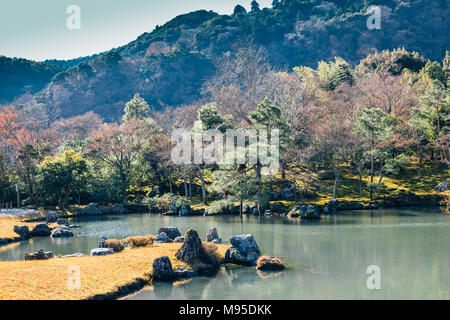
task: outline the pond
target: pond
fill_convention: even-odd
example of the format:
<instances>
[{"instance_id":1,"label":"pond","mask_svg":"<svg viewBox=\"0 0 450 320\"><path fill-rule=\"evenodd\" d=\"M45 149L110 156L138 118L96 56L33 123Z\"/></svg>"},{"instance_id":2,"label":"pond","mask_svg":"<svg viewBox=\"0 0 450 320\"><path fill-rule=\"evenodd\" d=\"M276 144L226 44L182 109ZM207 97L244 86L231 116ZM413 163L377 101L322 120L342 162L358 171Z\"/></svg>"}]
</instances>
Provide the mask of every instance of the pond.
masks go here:
<instances>
[{"instance_id":1,"label":"pond","mask_svg":"<svg viewBox=\"0 0 450 320\"><path fill-rule=\"evenodd\" d=\"M253 233L263 254L279 257L288 265L288 270L281 273L260 273L253 268L222 267L216 276L195 278L182 285L160 284L143 290L126 298L131 299L324 299L450 299L450 215L443 214L439 209L423 208L408 209L386 209L371 211L350 211L324 217L321 221L303 221L279 217L228 216L206 217L169 217L149 214L73 219L71 223L79 224L82 228L74 229L75 237L70 239L37 238L0 249L0 260L22 260L26 252L42 249L53 251L54 255L62 255L80 252L88 254L91 248L97 247L98 237L123 238L132 235L155 234L160 226L167 225L177 226L182 234L190 227L195 228L203 240L211 226L217 226L220 236L227 242L232 235ZM368 266L379 266L381 289L368 290L367 279L372 275L367 273Z\"/></svg>"}]
</instances>

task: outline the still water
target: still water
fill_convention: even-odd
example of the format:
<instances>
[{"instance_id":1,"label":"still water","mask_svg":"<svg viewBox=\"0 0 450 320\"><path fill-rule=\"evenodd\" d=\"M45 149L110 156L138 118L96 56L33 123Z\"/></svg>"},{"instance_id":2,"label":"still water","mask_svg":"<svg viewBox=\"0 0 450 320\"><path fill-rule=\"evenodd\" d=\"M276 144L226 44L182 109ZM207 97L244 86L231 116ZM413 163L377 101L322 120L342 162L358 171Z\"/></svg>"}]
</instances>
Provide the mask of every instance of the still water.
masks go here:
<instances>
[{"instance_id":1,"label":"still water","mask_svg":"<svg viewBox=\"0 0 450 320\"><path fill-rule=\"evenodd\" d=\"M288 270L281 273L261 273L250 267L235 268L223 267L216 276L195 278L182 285L159 284L132 295L129 299L321 299L450 299L450 215L446 215L437 209L409 209L388 209L372 211L351 211L328 216L319 221L306 221L277 217L242 217L230 216L208 217L167 217L156 215L136 215L75 219L71 223L79 224L82 228L74 229L75 237L70 239L37 238L0 249L0 260L22 260L25 253L41 249L53 251L54 255L62 255L80 252L88 254L91 248L97 247L97 237L122 238L132 235L155 234L160 226L167 225L177 226L182 233L190 227L195 228L203 239L211 226L217 226L220 235L226 242L232 235L253 233L263 254L279 257L288 265ZM371 290L367 289L367 268L372 265L379 266L381 290Z\"/></svg>"}]
</instances>

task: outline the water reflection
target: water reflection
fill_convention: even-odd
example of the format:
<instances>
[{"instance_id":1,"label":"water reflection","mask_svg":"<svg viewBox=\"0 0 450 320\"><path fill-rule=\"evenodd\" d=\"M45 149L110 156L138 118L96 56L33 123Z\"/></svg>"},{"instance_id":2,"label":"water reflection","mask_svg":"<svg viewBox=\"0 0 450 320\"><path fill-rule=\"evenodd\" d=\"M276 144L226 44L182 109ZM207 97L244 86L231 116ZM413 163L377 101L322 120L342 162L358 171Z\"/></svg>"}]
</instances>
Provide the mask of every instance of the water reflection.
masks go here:
<instances>
[{"instance_id":1,"label":"water reflection","mask_svg":"<svg viewBox=\"0 0 450 320\"><path fill-rule=\"evenodd\" d=\"M222 268L216 276L195 278L180 285L161 284L134 295L133 299L433 299L449 299L450 281L449 277L450 261L448 246L450 239L450 216L442 214L438 209L389 209L369 211L352 211L327 216L319 221L304 221L279 217L228 216L214 217L170 217L150 215L135 215L76 219L72 222L80 225L81 229L74 229L75 237L68 239L37 238L5 248L0 248L0 260L22 260L26 251L51 250L56 256L78 252L87 254L96 246L98 237L119 238L135 235L155 234L160 226L167 225L177 226L182 233L192 226L197 230L201 238L205 238L210 227L217 226L220 235L225 241L235 234L253 233L263 254L273 255L282 259L288 266L289 270L276 274L259 273L253 268ZM379 265L382 273L382 290L368 290L366 286L367 275L366 270L369 265Z\"/></svg>"}]
</instances>

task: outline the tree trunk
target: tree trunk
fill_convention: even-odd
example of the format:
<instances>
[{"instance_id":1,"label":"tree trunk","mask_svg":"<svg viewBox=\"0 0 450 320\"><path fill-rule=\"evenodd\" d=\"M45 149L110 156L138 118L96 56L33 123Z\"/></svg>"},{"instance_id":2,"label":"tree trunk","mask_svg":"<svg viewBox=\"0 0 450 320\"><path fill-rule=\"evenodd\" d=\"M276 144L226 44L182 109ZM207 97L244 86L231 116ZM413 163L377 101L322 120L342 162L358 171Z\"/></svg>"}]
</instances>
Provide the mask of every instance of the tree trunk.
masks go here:
<instances>
[{"instance_id":1,"label":"tree trunk","mask_svg":"<svg viewBox=\"0 0 450 320\"><path fill-rule=\"evenodd\" d=\"M281 170L281 176L282 180L286 180L286 171L284 167L282 167Z\"/></svg>"},{"instance_id":2,"label":"tree trunk","mask_svg":"<svg viewBox=\"0 0 450 320\"><path fill-rule=\"evenodd\" d=\"M189 200L192 200L192 178L190 175L189 180Z\"/></svg>"},{"instance_id":3,"label":"tree trunk","mask_svg":"<svg viewBox=\"0 0 450 320\"><path fill-rule=\"evenodd\" d=\"M188 188L187 183L186 176L183 177L184 181L185 197L187 200L188 198Z\"/></svg>"},{"instance_id":4,"label":"tree trunk","mask_svg":"<svg viewBox=\"0 0 450 320\"><path fill-rule=\"evenodd\" d=\"M373 193L372 186L373 182L374 168L374 157L375 156L371 155L371 165L370 178L369 191L370 201L374 200L373 199Z\"/></svg>"},{"instance_id":5,"label":"tree trunk","mask_svg":"<svg viewBox=\"0 0 450 320\"><path fill-rule=\"evenodd\" d=\"M206 204L206 184L204 178L203 173L201 169L199 169L201 182L202 188L202 203L205 204Z\"/></svg>"},{"instance_id":6,"label":"tree trunk","mask_svg":"<svg viewBox=\"0 0 450 320\"><path fill-rule=\"evenodd\" d=\"M384 176L383 169L383 160L381 160L380 163L380 177L378 181L377 188L377 193L380 194L381 183Z\"/></svg>"},{"instance_id":7,"label":"tree trunk","mask_svg":"<svg viewBox=\"0 0 450 320\"><path fill-rule=\"evenodd\" d=\"M361 198L362 196L362 170L361 166L358 166L359 182L359 194Z\"/></svg>"},{"instance_id":8,"label":"tree trunk","mask_svg":"<svg viewBox=\"0 0 450 320\"><path fill-rule=\"evenodd\" d=\"M421 175L421 171L422 159L419 155L418 170L418 178L420 181L422 177Z\"/></svg>"},{"instance_id":9,"label":"tree trunk","mask_svg":"<svg viewBox=\"0 0 450 320\"><path fill-rule=\"evenodd\" d=\"M296 178L294 174L293 181L294 194L294 198L295 202L297 202L297 198L296 185Z\"/></svg>"},{"instance_id":10,"label":"tree trunk","mask_svg":"<svg viewBox=\"0 0 450 320\"><path fill-rule=\"evenodd\" d=\"M335 182L333 188L333 200L336 200L337 192L337 188L339 184L339 167L340 166L336 165L335 161L333 161L333 169L335 177Z\"/></svg>"}]
</instances>

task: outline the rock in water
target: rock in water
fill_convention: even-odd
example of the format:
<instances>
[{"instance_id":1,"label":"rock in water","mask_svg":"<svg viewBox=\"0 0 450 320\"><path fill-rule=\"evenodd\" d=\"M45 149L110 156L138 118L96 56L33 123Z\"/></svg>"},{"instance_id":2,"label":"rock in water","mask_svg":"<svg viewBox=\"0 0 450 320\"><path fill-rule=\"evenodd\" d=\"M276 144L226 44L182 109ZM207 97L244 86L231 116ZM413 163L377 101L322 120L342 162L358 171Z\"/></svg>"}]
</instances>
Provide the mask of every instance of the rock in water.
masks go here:
<instances>
[{"instance_id":1,"label":"rock in water","mask_svg":"<svg viewBox=\"0 0 450 320\"><path fill-rule=\"evenodd\" d=\"M158 231L158 234L163 233L164 233L172 240L173 240L177 237L181 236L181 234L178 229L178 228L171 226L163 226L165 227L161 227Z\"/></svg>"},{"instance_id":2,"label":"rock in water","mask_svg":"<svg viewBox=\"0 0 450 320\"><path fill-rule=\"evenodd\" d=\"M230 238L230 241L232 245L226 252L225 257L225 262L233 263L241 265L255 265L257 260L261 254L257 244L252 234L248 234L246 235L241 235Z\"/></svg>"},{"instance_id":3,"label":"rock in water","mask_svg":"<svg viewBox=\"0 0 450 320\"><path fill-rule=\"evenodd\" d=\"M172 266L170 259L166 256L163 256L158 258L153 261L153 271L152 276L153 280L165 281L169 281L173 280L174 276Z\"/></svg>"},{"instance_id":4,"label":"rock in water","mask_svg":"<svg viewBox=\"0 0 450 320\"><path fill-rule=\"evenodd\" d=\"M57 221L59 217L57 213L53 211L49 211L51 212L48 212L47 217L47 223L52 223L57 222Z\"/></svg>"},{"instance_id":5,"label":"rock in water","mask_svg":"<svg viewBox=\"0 0 450 320\"><path fill-rule=\"evenodd\" d=\"M307 209L306 207L306 212L301 212L300 216L302 220L303 219L313 219L311 220L317 219L321 219L321 216L316 206L310 205L308 205Z\"/></svg>"},{"instance_id":6,"label":"rock in water","mask_svg":"<svg viewBox=\"0 0 450 320\"><path fill-rule=\"evenodd\" d=\"M214 239L218 239L219 237L217 230L218 229L214 226L215 227L211 227L206 237L206 241L208 242L212 242Z\"/></svg>"},{"instance_id":7,"label":"rock in water","mask_svg":"<svg viewBox=\"0 0 450 320\"><path fill-rule=\"evenodd\" d=\"M188 216L189 214L189 209L185 206L184 205L180 207L179 212L179 216Z\"/></svg>"},{"instance_id":8,"label":"rock in water","mask_svg":"<svg viewBox=\"0 0 450 320\"><path fill-rule=\"evenodd\" d=\"M176 270L173 271L174 277L175 278L190 278L198 276L198 272L194 270L189 270L183 267L177 267Z\"/></svg>"},{"instance_id":9,"label":"rock in water","mask_svg":"<svg viewBox=\"0 0 450 320\"><path fill-rule=\"evenodd\" d=\"M286 267L280 259L270 256L263 256L259 257L256 263L257 265L257 269L260 270L273 271L277 271L284 270Z\"/></svg>"},{"instance_id":10,"label":"rock in water","mask_svg":"<svg viewBox=\"0 0 450 320\"><path fill-rule=\"evenodd\" d=\"M90 253L91 256L98 256L112 254L114 253L114 250L111 248L96 248L91 250Z\"/></svg>"},{"instance_id":11,"label":"rock in water","mask_svg":"<svg viewBox=\"0 0 450 320\"><path fill-rule=\"evenodd\" d=\"M440 183L435 187L435 191L440 192L444 192L448 190L450 190L450 183L446 181L444 181Z\"/></svg>"},{"instance_id":12,"label":"rock in water","mask_svg":"<svg viewBox=\"0 0 450 320\"><path fill-rule=\"evenodd\" d=\"M56 238L61 238L65 237L65 238L69 237L73 237L74 235L72 231L69 227L65 225L61 225L61 226L54 229L51 235L51 237Z\"/></svg>"},{"instance_id":13,"label":"rock in water","mask_svg":"<svg viewBox=\"0 0 450 320\"><path fill-rule=\"evenodd\" d=\"M178 236L180 237L176 237L174 240L175 243L180 243L184 242L184 236Z\"/></svg>"},{"instance_id":14,"label":"rock in water","mask_svg":"<svg viewBox=\"0 0 450 320\"><path fill-rule=\"evenodd\" d=\"M107 238L105 237L100 237L98 241L98 247L101 248L105 248L105 243L107 240Z\"/></svg>"},{"instance_id":15,"label":"rock in water","mask_svg":"<svg viewBox=\"0 0 450 320\"><path fill-rule=\"evenodd\" d=\"M59 218L58 220L57 218L57 224L60 225L64 225L69 226L69 223L67 219L63 218Z\"/></svg>"},{"instance_id":16,"label":"rock in water","mask_svg":"<svg viewBox=\"0 0 450 320\"><path fill-rule=\"evenodd\" d=\"M102 215L103 213L103 211L99 208L97 203L92 203L86 206L86 207L82 209L82 214L85 215Z\"/></svg>"},{"instance_id":17,"label":"rock in water","mask_svg":"<svg viewBox=\"0 0 450 320\"><path fill-rule=\"evenodd\" d=\"M44 252L41 248L38 252L30 253L26 253L25 256L25 260L45 260L49 259L53 257L53 253L49 251L50 252Z\"/></svg>"},{"instance_id":18,"label":"rock in water","mask_svg":"<svg viewBox=\"0 0 450 320\"><path fill-rule=\"evenodd\" d=\"M51 235L51 229L49 228L47 224L43 223L35 226L31 232L31 235L34 237L46 237Z\"/></svg>"},{"instance_id":19,"label":"rock in water","mask_svg":"<svg viewBox=\"0 0 450 320\"><path fill-rule=\"evenodd\" d=\"M196 258L200 258L203 252L202 243L199 237L197 232L191 228L186 231L183 244L176 254L177 259L179 260L188 262Z\"/></svg>"},{"instance_id":20,"label":"rock in water","mask_svg":"<svg viewBox=\"0 0 450 320\"><path fill-rule=\"evenodd\" d=\"M28 226L14 226L14 232L18 234L22 239L26 240L30 238L31 236L31 234L29 230Z\"/></svg>"},{"instance_id":21,"label":"rock in water","mask_svg":"<svg viewBox=\"0 0 450 320\"><path fill-rule=\"evenodd\" d=\"M112 208L113 213L116 214L123 214L127 211L126 210L123 204L114 204Z\"/></svg>"},{"instance_id":22,"label":"rock in water","mask_svg":"<svg viewBox=\"0 0 450 320\"><path fill-rule=\"evenodd\" d=\"M165 232L161 232L163 233L159 233L156 237L155 242L158 243L166 243L173 242L167 235Z\"/></svg>"}]
</instances>

